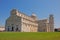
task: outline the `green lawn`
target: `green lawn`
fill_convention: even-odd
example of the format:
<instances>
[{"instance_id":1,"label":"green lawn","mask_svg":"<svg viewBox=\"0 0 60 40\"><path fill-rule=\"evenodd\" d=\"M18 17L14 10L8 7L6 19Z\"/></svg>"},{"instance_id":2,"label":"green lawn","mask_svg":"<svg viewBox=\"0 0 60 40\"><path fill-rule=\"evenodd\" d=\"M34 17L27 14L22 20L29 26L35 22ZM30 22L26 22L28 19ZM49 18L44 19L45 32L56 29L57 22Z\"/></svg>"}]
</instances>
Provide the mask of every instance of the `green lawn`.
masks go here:
<instances>
[{"instance_id":1,"label":"green lawn","mask_svg":"<svg viewBox=\"0 0 60 40\"><path fill-rule=\"evenodd\" d=\"M60 33L58 32L0 32L0 40L60 40Z\"/></svg>"}]
</instances>

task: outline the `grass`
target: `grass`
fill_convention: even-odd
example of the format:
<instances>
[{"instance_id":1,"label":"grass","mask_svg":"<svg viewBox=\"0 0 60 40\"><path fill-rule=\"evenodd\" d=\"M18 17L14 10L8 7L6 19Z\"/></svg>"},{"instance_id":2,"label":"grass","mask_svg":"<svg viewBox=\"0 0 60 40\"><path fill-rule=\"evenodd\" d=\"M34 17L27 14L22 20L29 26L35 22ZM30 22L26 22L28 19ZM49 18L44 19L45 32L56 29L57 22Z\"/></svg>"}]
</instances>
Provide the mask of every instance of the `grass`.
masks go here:
<instances>
[{"instance_id":1,"label":"grass","mask_svg":"<svg viewBox=\"0 0 60 40\"><path fill-rule=\"evenodd\" d=\"M58 32L0 32L0 40L60 40L60 33Z\"/></svg>"}]
</instances>

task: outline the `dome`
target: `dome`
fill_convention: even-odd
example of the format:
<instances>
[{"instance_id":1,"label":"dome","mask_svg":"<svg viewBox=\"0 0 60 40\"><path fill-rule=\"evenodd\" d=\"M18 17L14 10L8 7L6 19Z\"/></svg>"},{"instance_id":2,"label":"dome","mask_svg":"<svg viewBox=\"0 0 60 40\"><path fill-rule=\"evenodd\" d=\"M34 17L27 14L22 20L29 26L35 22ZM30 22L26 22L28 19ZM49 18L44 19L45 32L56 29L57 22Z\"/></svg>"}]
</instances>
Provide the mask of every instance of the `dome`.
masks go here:
<instances>
[{"instance_id":1,"label":"dome","mask_svg":"<svg viewBox=\"0 0 60 40\"><path fill-rule=\"evenodd\" d=\"M32 13L31 17L35 20L37 20L37 18L36 14Z\"/></svg>"},{"instance_id":2,"label":"dome","mask_svg":"<svg viewBox=\"0 0 60 40\"><path fill-rule=\"evenodd\" d=\"M17 13L17 10L16 9L12 9L11 11L11 15L13 15Z\"/></svg>"},{"instance_id":3,"label":"dome","mask_svg":"<svg viewBox=\"0 0 60 40\"><path fill-rule=\"evenodd\" d=\"M16 12L17 10L16 9L12 9L11 12Z\"/></svg>"},{"instance_id":4,"label":"dome","mask_svg":"<svg viewBox=\"0 0 60 40\"><path fill-rule=\"evenodd\" d=\"M32 13L32 16L36 17L36 14Z\"/></svg>"}]
</instances>

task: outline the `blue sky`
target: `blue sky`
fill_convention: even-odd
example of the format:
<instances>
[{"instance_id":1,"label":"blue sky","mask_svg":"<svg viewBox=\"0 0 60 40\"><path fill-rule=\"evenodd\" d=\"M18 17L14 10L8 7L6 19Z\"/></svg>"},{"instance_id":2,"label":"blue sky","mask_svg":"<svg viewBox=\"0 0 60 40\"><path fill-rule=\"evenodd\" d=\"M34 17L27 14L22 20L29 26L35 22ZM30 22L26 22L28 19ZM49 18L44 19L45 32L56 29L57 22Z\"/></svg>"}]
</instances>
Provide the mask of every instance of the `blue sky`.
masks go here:
<instances>
[{"instance_id":1,"label":"blue sky","mask_svg":"<svg viewBox=\"0 0 60 40\"><path fill-rule=\"evenodd\" d=\"M53 14L54 16L55 26L56 28L60 27L60 0L0 0L0 26L5 25L6 18L7 19L10 15L10 11L14 8L15 8L20 11L28 15L31 15L33 11L37 16L37 17L41 19L46 18L50 17L49 16L49 14Z\"/></svg>"}]
</instances>

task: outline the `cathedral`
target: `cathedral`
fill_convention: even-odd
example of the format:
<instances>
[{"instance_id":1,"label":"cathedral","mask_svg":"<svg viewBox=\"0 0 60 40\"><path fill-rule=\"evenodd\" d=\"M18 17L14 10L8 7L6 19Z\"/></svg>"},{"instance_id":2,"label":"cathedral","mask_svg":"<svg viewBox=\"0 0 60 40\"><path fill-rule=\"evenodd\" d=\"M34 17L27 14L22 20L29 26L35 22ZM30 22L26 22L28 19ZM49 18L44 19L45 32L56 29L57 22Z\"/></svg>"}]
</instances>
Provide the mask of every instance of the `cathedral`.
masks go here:
<instances>
[{"instance_id":1,"label":"cathedral","mask_svg":"<svg viewBox=\"0 0 60 40\"><path fill-rule=\"evenodd\" d=\"M13 9L12 9L10 13L10 16L6 19L5 26L5 31L10 31L11 33L11 31L15 32L19 31L17 32L54 32L54 19L53 15L49 15L49 18L48 19L44 19L38 20L37 16L36 16L33 12L31 16L29 16L23 13L18 11L19 10Z\"/></svg>"}]
</instances>

